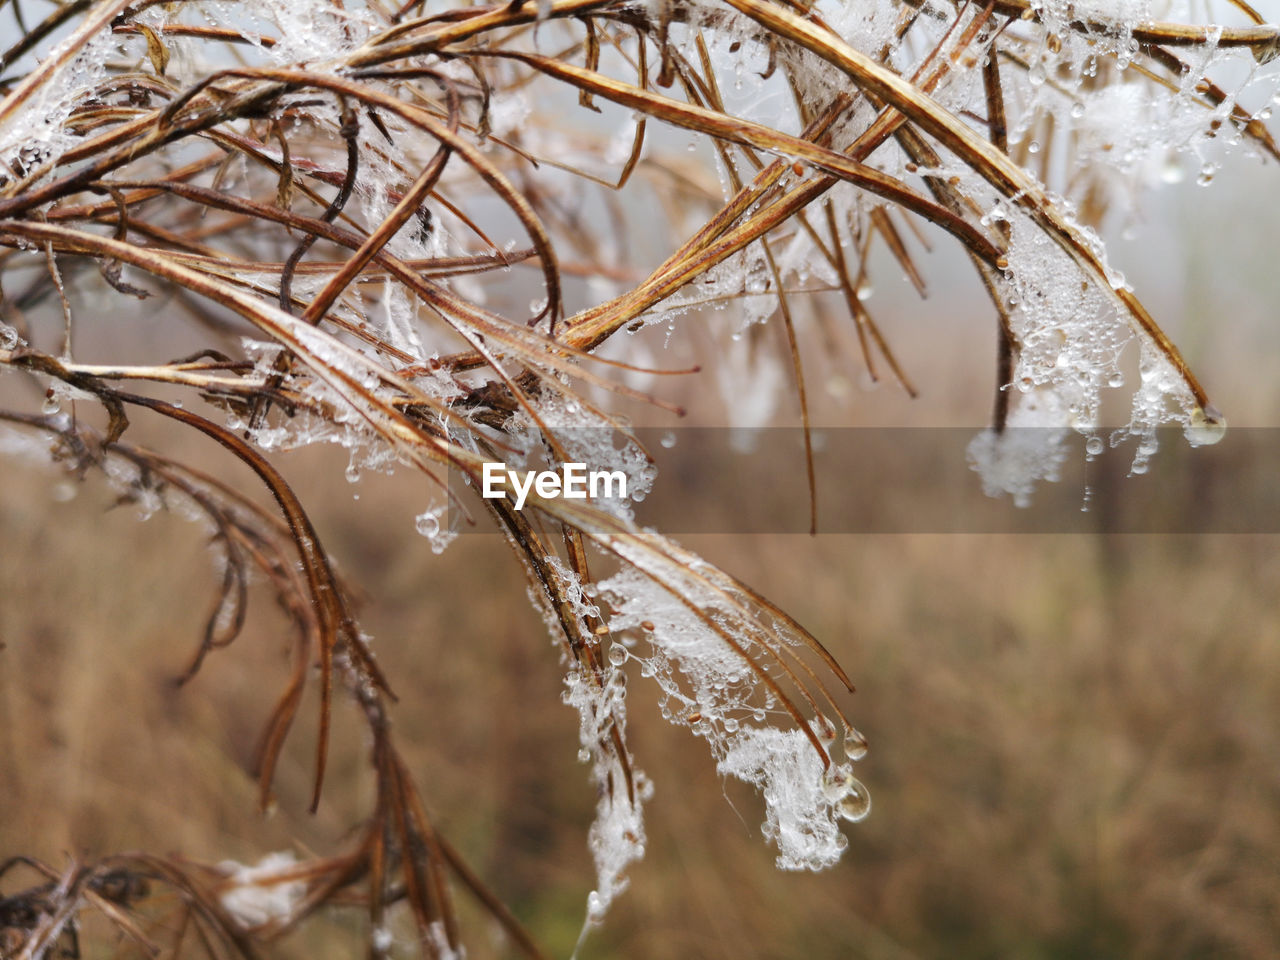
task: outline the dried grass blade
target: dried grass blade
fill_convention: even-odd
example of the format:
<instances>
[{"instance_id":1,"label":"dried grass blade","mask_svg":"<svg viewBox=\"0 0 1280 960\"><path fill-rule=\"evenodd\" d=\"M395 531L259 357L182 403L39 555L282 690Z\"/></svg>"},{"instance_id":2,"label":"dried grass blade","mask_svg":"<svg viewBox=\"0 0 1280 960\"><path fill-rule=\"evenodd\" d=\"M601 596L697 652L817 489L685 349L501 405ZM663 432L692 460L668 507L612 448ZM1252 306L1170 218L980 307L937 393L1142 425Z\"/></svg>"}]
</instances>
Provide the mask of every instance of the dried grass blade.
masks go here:
<instances>
[{"instance_id":1,"label":"dried grass blade","mask_svg":"<svg viewBox=\"0 0 1280 960\"><path fill-rule=\"evenodd\" d=\"M847 74L855 83L890 104L960 157L998 191L1025 210L1101 290L1107 293L1130 318L1133 325L1148 336L1179 374L1202 409L1210 406L1207 395L1177 349L1139 300L1129 290L1113 288L1100 261L1078 229L1068 222L1036 181L966 124L908 81L831 34L823 31L796 15L761 0L726 0L729 4L777 34L799 44Z\"/></svg>"},{"instance_id":2,"label":"dried grass blade","mask_svg":"<svg viewBox=\"0 0 1280 960\"><path fill-rule=\"evenodd\" d=\"M988 238L971 224L912 191L901 182L873 168L803 139L785 134L763 125L664 97L561 62L529 54L495 51L488 55L520 60L547 74L593 92L616 103L645 112L673 125L794 159L802 159L836 176L915 212L950 232L985 259L993 261L1000 255Z\"/></svg>"}]
</instances>

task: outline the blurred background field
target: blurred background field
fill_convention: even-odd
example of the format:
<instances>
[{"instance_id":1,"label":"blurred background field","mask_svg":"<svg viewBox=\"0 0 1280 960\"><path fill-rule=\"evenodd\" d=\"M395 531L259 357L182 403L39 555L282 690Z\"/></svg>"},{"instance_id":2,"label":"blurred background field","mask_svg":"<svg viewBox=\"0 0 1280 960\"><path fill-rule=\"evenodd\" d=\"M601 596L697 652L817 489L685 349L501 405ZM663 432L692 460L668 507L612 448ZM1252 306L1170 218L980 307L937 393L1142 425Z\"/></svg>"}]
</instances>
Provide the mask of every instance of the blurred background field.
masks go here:
<instances>
[{"instance_id":1,"label":"blurred background field","mask_svg":"<svg viewBox=\"0 0 1280 960\"><path fill-rule=\"evenodd\" d=\"M648 856L630 869L631 887L583 949L582 957L1272 958L1280 954L1280 555L1271 536L1024 536L911 534L683 538L794 615L832 650L859 687L848 712L872 743L858 771L875 800L871 818L847 831L851 847L838 868L817 876L778 873L760 835L761 799L719 779L702 743L662 723L644 680L631 677L631 747L658 790L648 809ZM315 713L307 711L280 764L275 816L259 817L249 768L262 723L287 675L287 636L267 596L257 596L248 631L181 690L172 683L188 662L213 596L213 569L198 530L163 512L142 523L95 478L80 487L23 459L5 458L0 472L0 857L22 852L49 860L138 848L208 861L255 860L266 850L333 851L371 803L360 725L339 710L327 789L318 816L307 816ZM405 472L347 485L341 456L314 450L281 459L346 574L366 592L363 623L400 699L393 721L436 823L555 957L571 953L594 877L585 840L595 801L576 758L576 717L560 703L561 667L509 550L495 535L463 536L437 558L412 528L424 504L423 482ZM1241 167L1238 191L1168 190L1116 255L1234 424L1275 427L1280 409L1273 254L1234 226L1251 217L1250 189L1274 196L1276 170ZM879 313L924 396L913 404L887 384L867 393L854 349L829 357L816 342L807 347L825 424L981 425L987 417L993 334L976 288L947 289L944 275L923 306L890 289ZM360 952L360 913L335 911L328 925L279 944L279 956L348 957ZM679 386L703 423L725 416L709 373ZM219 454L139 421L139 439L214 466ZM115 330L146 337L164 322L159 314L119 321ZM497 932L468 942L471 957L505 956ZM1199 270L1206 247L1232 271ZM29 404L39 396L10 383L6 388Z\"/></svg>"},{"instance_id":2,"label":"blurred background field","mask_svg":"<svg viewBox=\"0 0 1280 960\"><path fill-rule=\"evenodd\" d=\"M759 837L760 799L737 789L727 799L701 744L659 721L647 686L633 677L632 729L637 760L657 781L646 859L632 870L632 885L584 956L864 957L1270 957L1279 942L1280 835L1276 705L1280 700L1280 625L1273 596L1280 565L1271 537L916 536L700 538L693 545L769 593L828 643L860 686L850 710L873 744L860 772L874 792L873 817L850 831L850 851L838 869L820 876L779 874ZM287 669L271 612L259 610L252 630L182 691L171 686L196 640L191 621L208 600L208 561L184 521L161 515L142 525L90 489L56 509L58 524L21 506L45 495L44 477L9 470L0 527L4 544L3 798L1 846L46 857L139 848L209 859L256 859L261 850L331 846L367 802L361 742L342 734L320 815L307 817L310 723L285 755L276 816L259 819L247 766L267 707ZM570 951L592 875L584 837L594 804L574 757L575 719L559 702L558 658L523 599L519 576L497 537L466 536L436 559L406 526L343 520L339 501L326 525L339 553L374 585L367 622L402 701L395 719L437 822L557 956ZM349 956L350 942L321 955Z\"/></svg>"}]
</instances>

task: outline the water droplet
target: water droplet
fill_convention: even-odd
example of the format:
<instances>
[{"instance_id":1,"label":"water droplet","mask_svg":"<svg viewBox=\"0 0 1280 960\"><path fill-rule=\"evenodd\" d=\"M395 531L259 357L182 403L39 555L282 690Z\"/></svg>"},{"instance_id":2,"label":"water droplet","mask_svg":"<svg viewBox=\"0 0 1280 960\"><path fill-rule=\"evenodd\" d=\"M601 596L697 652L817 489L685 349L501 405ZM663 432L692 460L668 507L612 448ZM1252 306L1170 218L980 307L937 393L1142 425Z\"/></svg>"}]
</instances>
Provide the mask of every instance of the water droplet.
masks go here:
<instances>
[{"instance_id":1,"label":"water droplet","mask_svg":"<svg viewBox=\"0 0 1280 960\"><path fill-rule=\"evenodd\" d=\"M1210 162L1203 165L1200 170L1197 180L1197 184L1201 186L1207 186L1212 182L1217 171L1217 165Z\"/></svg>"},{"instance_id":2,"label":"water droplet","mask_svg":"<svg viewBox=\"0 0 1280 960\"><path fill-rule=\"evenodd\" d=\"M676 434L672 431L668 431L661 437L660 442L661 446L668 449L673 448L677 442Z\"/></svg>"},{"instance_id":3,"label":"water droplet","mask_svg":"<svg viewBox=\"0 0 1280 960\"><path fill-rule=\"evenodd\" d=\"M726 732L731 733L737 732L739 728L739 722L736 718L730 717L725 717L723 721L723 725Z\"/></svg>"},{"instance_id":4,"label":"water droplet","mask_svg":"<svg viewBox=\"0 0 1280 960\"><path fill-rule=\"evenodd\" d=\"M1038 87L1044 84L1047 78L1045 67L1042 61L1037 60L1028 71L1028 80L1034 87Z\"/></svg>"},{"instance_id":5,"label":"water droplet","mask_svg":"<svg viewBox=\"0 0 1280 960\"><path fill-rule=\"evenodd\" d=\"M859 282L856 291L856 296L859 301L866 301L874 294L874 287L867 278L863 277Z\"/></svg>"},{"instance_id":6,"label":"water droplet","mask_svg":"<svg viewBox=\"0 0 1280 960\"><path fill-rule=\"evenodd\" d=\"M858 731L848 727L845 732L844 743L845 756L852 761L862 760L868 753L868 744L864 736Z\"/></svg>"},{"instance_id":7,"label":"water droplet","mask_svg":"<svg viewBox=\"0 0 1280 960\"><path fill-rule=\"evenodd\" d=\"M1073 103L1070 109L1070 114L1072 118L1078 119L1083 117L1085 113L1085 107L1083 102L1076 101L1078 102Z\"/></svg>"},{"instance_id":8,"label":"water droplet","mask_svg":"<svg viewBox=\"0 0 1280 960\"><path fill-rule=\"evenodd\" d=\"M615 643L610 648L608 655L609 662L615 666L621 666L626 662L628 654L624 647L620 644Z\"/></svg>"},{"instance_id":9,"label":"water droplet","mask_svg":"<svg viewBox=\"0 0 1280 960\"><path fill-rule=\"evenodd\" d=\"M54 416L60 411L60 403L58 398L51 390L46 396L41 408L42 413L46 416Z\"/></svg>"},{"instance_id":10,"label":"water droplet","mask_svg":"<svg viewBox=\"0 0 1280 960\"><path fill-rule=\"evenodd\" d=\"M861 822L869 815L871 808L871 800L868 789L855 778L851 778L848 792L837 804L838 811L843 818L853 823Z\"/></svg>"},{"instance_id":11,"label":"water droplet","mask_svg":"<svg viewBox=\"0 0 1280 960\"><path fill-rule=\"evenodd\" d=\"M824 797L833 803L839 801L849 793L851 785L856 782L852 774L851 769L847 764L838 765L832 764L823 774L821 786Z\"/></svg>"},{"instance_id":12,"label":"water droplet","mask_svg":"<svg viewBox=\"0 0 1280 960\"><path fill-rule=\"evenodd\" d=\"M1104 449L1104 442L1101 437L1094 436L1087 438L1086 445L1086 452L1091 458L1100 455Z\"/></svg>"},{"instance_id":13,"label":"water droplet","mask_svg":"<svg viewBox=\"0 0 1280 960\"><path fill-rule=\"evenodd\" d=\"M590 761L591 757L590 751L584 747L579 749L577 756L578 763L586 763Z\"/></svg>"},{"instance_id":14,"label":"water droplet","mask_svg":"<svg viewBox=\"0 0 1280 960\"><path fill-rule=\"evenodd\" d=\"M836 736L836 731L830 720L820 713L815 716L812 728L817 738L824 748L829 748L834 743Z\"/></svg>"},{"instance_id":15,"label":"water droplet","mask_svg":"<svg viewBox=\"0 0 1280 960\"><path fill-rule=\"evenodd\" d=\"M1204 409L1196 409L1184 429L1184 435L1191 446L1196 447L1216 444L1225 436L1227 425L1225 418L1215 408L1211 406Z\"/></svg>"}]
</instances>

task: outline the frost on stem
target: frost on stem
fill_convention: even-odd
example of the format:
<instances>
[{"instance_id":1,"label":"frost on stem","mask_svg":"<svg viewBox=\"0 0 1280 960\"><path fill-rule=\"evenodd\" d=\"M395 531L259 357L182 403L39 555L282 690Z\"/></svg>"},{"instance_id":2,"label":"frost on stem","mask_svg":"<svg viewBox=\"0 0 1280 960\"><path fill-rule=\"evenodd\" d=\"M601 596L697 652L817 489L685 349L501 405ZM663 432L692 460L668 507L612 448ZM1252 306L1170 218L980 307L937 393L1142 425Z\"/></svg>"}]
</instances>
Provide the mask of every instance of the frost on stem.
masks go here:
<instances>
[{"instance_id":1,"label":"frost on stem","mask_svg":"<svg viewBox=\"0 0 1280 960\"><path fill-rule=\"evenodd\" d=\"M587 837L596 869L596 885L588 897L583 934L602 921L614 899L627 887L626 868L644 855L645 845L643 806L653 795L652 782L633 763L627 749L626 676L616 663L600 658L571 658L566 650L566 676L562 700L579 714L579 760L590 766L589 778L597 794L596 815ZM566 626L597 651L598 642L588 623L597 622L601 612L594 600L595 587L585 587L577 575L557 557L543 557L545 575L553 581L552 588L567 608L559 611L547 592L530 587L530 600L539 608L553 637L563 638Z\"/></svg>"},{"instance_id":2,"label":"frost on stem","mask_svg":"<svg viewBox=\"0 0 1280 960\"><path fill-rule=\"evenodd\" d=\"M816 708L794 673L799 670L795 636L789 623L764 616L743 618L741 598L724 581L698 581L698 572L710 569L696 558L688 557L688 574L678 591L638 568L625 569L600 585L614 612L610 623L615 635L623 635L628 658L640 662L640 673L660 685L662 716L706 739L721 773L737 777L763 791L768 813L763 834L779 848L778 866L788 869L822 869L835 863L848 843L836 826L843 804L845 818L855 822L870 812L866 789L831 755L838 736L835 728ZM805 731L777 727L788 720L780 686L766 682L765 677L791 678L815 712L809 728L832 761L827 763ZM867 743L856 730L845 727L842 747L848 760L862 759Z\"/></svg>"},{"instance_id":3,"label":"frost on stem","mask_svg":"<svg viewBox=\"0 0 1280 960\"><path fill-rule=\"evenodd\" d=\"M252 867L228 860L218 865L227 877L222 883L219 898L221 905L243 928L256 928L271 922L288 920L306 892L307 883L299 879L289 879L289 873L297 867L297 861L291 852L285 851L265 855Z\"/></svg>"},{"instance_id":4,"label":"frost on stem","mask_svg":"<svg viewBox=\"0 0 1280 960\"><path fill-rule=\"evenodd\" d=\"M1156 430L1166 424L1181 425L1194 445L1217 441L1226 425L1218 412L1200 408L1187 381L1152 338L1134 326L1113 292L1127 289L1125 278L1108 265L1102 242L1091 229L1073 224L1103 265L1105 283L1085 272L1023 214L996 200L987 220L1008 225L1009 244L1006 270L993 281L1005 307L1009 334L1017 348L1011 381L1000 388L1011 394L1003 431L988 429L974 438L968 449L969 462L980 475L987 495L1010 494L1019 508L1028 506L1037 481L1056 481L1067 454L1066 440L1072 431L1091 437L1099 432L1102 390L1124 387L1124 353L1136 342L1139 359L1140 382L1133 394L1129 424L1109 434L1112 447L1130 438L1137 440L1131 470L1142 474L1157 447ZM973 193L981 195L983 188L974 184ZM1070 213L1072 205L1064 200L1063 207Z\"/></svg>"},{"instance_id":5,"label":"frost on stem","mask_svg":"<svg viewBox=\"0 0 1280 960\"><path fill-rule=\"evenodd\" d=\"M588 840L597 872L597 885L588 896L586 923L592 925L601 922L613 901L628 886L624 871L633 862L643 857L645 846L643 805L652 795L652 784L642 771L628 767L629 758L619 755L618 743L625 753L626 712L625 707L625 677L615 667L593 677L575 668L566 677L565 703L578 711L580 722L580 757L590 764L590 778L598 794L595 820L590 828Z\"/></svg>"},{"instance_id":6,"label":"frost on stem","mask_svg":"<svg viewBox=\"0 0 1280 960\"><path fill-rule=\"evenodd\" d=\"M802 732L768 727L746 729L733 738L717 768L720 773L732 775L760 789L764 797L767 816L761 832L778 847L777 867L787 870L821 870L835 864L849 843L837 825L841 816L856 823L869 813L870 803L864 786L841 766L825 774L821 760Z\"/></svg>"},{"instance_id":7,"label":"frost on stem","mask_svg":"<svg viewBox=\"0 0 1280 960\"><path fill-rule=\"evenodd\" d=\"M69 130L67 122L72 113L106 76L108 59L118 51L119 43L106 31L93 35L77 52L58 68L48 82L41 84L17 112L0 125L0 183L8 172L21 174L55 163L64 151L77 141ZM75 38L69 38L47 55L55 58Z\"/></svg>"}]
</instances>

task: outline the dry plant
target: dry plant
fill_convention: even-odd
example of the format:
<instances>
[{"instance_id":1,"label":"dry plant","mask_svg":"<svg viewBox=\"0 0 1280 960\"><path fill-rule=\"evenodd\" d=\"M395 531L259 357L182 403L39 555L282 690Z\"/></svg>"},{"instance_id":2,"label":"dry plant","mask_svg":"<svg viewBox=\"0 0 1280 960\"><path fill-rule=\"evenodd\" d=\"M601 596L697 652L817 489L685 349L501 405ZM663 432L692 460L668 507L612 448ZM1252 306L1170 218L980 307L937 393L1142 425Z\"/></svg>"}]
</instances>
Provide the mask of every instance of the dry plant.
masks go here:
<instances>
[{"instance_id":1,"label":"dry plant","mask_svg":"<svg viewBox=\"0 0 1280 960\"><path fill-rule=\"evenodd\" d=\"M915 391L866 301L871 255L882 246L923 293L916 245L936 226L961 244L988 293L998 330L993 423L970 450L988 488L1021 499L1060 462L1068 432L1087 433L1091 452L1136 437L1135 472L1146 468L1160 423L1181 422L1193 443L1213 442L1226 426L1181 356L1107 257L1094 227L1146 184L1191 167L1207 183L1230 146L1280 158L1267 128L1280 35L1242 0L1218 5L1041 1L533 0L471 6L414 2L65 0L37 21L29 3L9 0L0 106L1 363L41 388L43 410L0 410L9 447L20 434L80 477L98 470L130 500L182 511L207 529L223 570L215 605L184 677L238 638L254 581L267 585L295 624L293 668L263 733L257 774L263 808L314 664L321 690L312 810L320 803L334 693L352 698L369 728L376 801L350 850L300 863L280 854L236 869L137 852L59 867L15 857L0 872L34 872L33 884L0 900L3 954L31 959L74 945L78 927L95 914L147 955L251 956L322 909L355 904L367 912L370 956L397 952L393 911L407 903L416 951L439 958L463 952L452 887L472 892L525 954L540 952L431 822L390 731L395 695L354 615L351 594L273 456L304 444L337 443L351 452L349 472L418 469L434 501L417 522L435 552L482 515L506 535L566 663L565 701L581 716L581 755L600 796L590 839L598 874L583 930L600 921L645 847L642 807L653 788L627 748L626 664L660 685L665 717L706 739L719 769L761 789L781 868L823 869L848 846L838 824L865 818L871 801L850 770L867 746L839 705L848 677L815 638L761 595L635 520L632 506L655 481L651 457L604 398L615 393L670 407L624 383L658 373L627 353L628 333L659 323L678 336L703 306L730 307L754 364L775 353L793 372L802 420L809 423L800 337L840 321L809 295L833 291L855 328L866 366ZM476 499L447 484L448 474L477 486L487 460L532 467L571 461L626 474L630 501ZM126 440L132 418L164 417L211 439L255 473L270 499ZM76 349L86 325L119 329L148 297L199 346L170 361L133 342L133 362L93 363ZM724 193L715 196L655 141L664 126L712 147ZM1128 427L1100 434L1101 391L1123 386L1122 352L1135 342L1141 366ZM160 916L147 906L162 886L178 908ZM659 265L647 271L643 243L663 243ZM770 319L782 329L772 352L759 330ZM1017 424L1053 428L1015 438Z\"/></svg>"}]
</instances>

